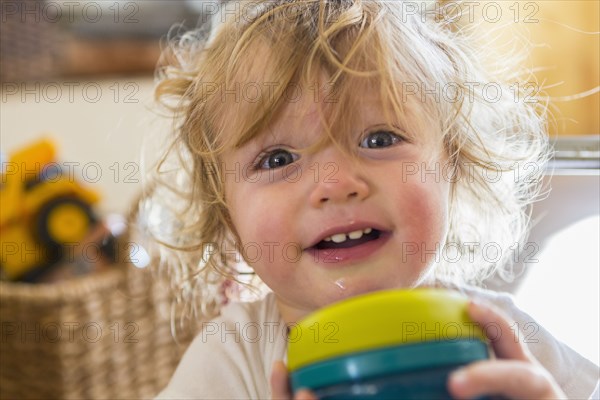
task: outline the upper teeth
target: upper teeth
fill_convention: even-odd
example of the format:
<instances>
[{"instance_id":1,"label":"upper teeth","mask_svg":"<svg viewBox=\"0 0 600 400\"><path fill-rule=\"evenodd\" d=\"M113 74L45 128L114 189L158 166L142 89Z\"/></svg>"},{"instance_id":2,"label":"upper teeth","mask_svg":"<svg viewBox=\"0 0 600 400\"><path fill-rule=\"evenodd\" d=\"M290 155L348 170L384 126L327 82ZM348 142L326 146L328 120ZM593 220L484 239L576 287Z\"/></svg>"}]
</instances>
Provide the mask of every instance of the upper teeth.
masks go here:
<instances>
[{"instance_id":1,"label":"upper teeth","mask_svg":"<svg viewBox=\"0 0 600 400\"><path fill-rule=\"evenodd\" d=\"M336 243L341 243L349 239L357 239L361 238L364 234L368 234L372 232L372 228L365 228L367 229L353 231L348 233L341 233L332 235L327 237L322 240L327 241L332 241Z\"/></svg>"}]
</instances>

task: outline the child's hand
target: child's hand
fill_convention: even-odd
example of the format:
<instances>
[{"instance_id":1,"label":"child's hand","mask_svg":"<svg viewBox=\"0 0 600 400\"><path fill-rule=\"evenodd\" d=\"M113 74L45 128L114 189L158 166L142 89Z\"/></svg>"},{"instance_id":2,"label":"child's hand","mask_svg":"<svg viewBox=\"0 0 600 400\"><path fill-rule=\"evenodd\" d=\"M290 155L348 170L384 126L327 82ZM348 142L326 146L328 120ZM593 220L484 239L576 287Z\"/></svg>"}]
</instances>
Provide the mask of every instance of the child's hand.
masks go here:
<instances>
[{"instance_id":1,"label":"child's hand","mask_svg":"<svg viewBox=\"0 0 600 400\"><path fill-rule=\"evenodd\" d=\"M492 323L501 329L495 340L490 339L497 359L478 362L469 365L451 374L448 384L449 390L453 397L461 399L466 398L474 398L485 395L501 395L509 398L538 399L565 399L566 397L553 378L537 361L529 351L526 345L515 338L511 329L509 319L500 311L492 307L478 304L471 302L468 308L469 316L482 327Z\"/></svg>"},{"instance_id":2,"label":"child's hand","mask_svg":"<svg viewBox=\"0 0 600 400\"><path fill-rule=\"evenodd\" d=\"M525 344L515 340L508 318L495 308L474 303L470 303L468 309L470 317L480 325L484 327L489 324L493 324L500 329L501 334L496 334L496 338L490 338L497 359L473 363L453 373L450 377L448 384L449 392L456 398L474 398L486 395L502 395L509 398L566 399L565 395L548 372L540 365L530 353ZM274 364L271 380L273 399L292 399L287 370L283 362L279 361ZM308 390L301 390L296 393L293 400L317 400L316 396Z\"/></svg>"},{"instance_id":3,"label":"child's hand","mask_svg":"<svg viewBox=\"0 0 600 400\"><path fill-rule=\"evenodd\" d=\"M281 360L274 363L271 378L272 399L291 400L292 398L291 389L289 383L287 368ZM308 390L299 390L292 399L297 400L318 400L314 394Z\"/></svg>"}]
</instances>

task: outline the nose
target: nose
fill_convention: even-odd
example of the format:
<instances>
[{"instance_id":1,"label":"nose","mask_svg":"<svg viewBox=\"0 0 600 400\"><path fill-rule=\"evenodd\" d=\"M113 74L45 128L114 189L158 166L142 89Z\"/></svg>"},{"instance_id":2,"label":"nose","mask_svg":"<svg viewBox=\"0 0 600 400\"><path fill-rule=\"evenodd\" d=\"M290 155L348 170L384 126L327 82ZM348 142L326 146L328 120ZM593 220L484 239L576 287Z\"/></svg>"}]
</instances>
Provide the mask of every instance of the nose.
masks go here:
<instances>
[{"instance_id":1,"label":"nose","mask_svg":"<svg viewBox=\"0 0 600 400\"><path fill-rule=\"evenodd\" d=\"M315 184L310 195L310 202L313 207L321 207L327 204L335 203L339 204L351 201L359 201L368 197L370 193L369 185L360 172L359 167L356 163L338 150L327 151L329 156L323 157L319 157L319 161L311 168L315 173L314 178Z\"/></svg>"}]
</instances>

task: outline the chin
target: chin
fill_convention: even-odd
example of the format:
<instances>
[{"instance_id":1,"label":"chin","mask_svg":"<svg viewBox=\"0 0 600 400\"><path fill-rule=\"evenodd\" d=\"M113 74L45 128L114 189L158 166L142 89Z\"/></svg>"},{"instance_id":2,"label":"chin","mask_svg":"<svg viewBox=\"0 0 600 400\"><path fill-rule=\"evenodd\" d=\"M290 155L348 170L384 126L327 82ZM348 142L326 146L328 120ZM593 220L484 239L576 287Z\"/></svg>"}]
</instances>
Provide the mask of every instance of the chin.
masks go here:
<instances>
[{"instance_id":1,"label":"chin","mask_svg":"<svg viewBox=\"0 0 600 400\"><path fill-rule=\"evenodd\" d=\"M329 303L360 295L382 290L399 289L403 287L402 285L390 285L389 283L381 284L383 283L363 282L336 282L340 284L334 290L329 292L331 301Z\"/></svg>"},{"instance_id":2,"label":"chin","mask_svg":"<svg viewBox=\"0 0 600 400\"><path fill-rule=\"evenodd\" d=\"M427 276L424 274L415 273L414 275L403 277L396 277L396 279L387 279L377 282L372 282L364 281L357 284L356 289L357 294L378 291L380 290L407 289L413 288L419 286Z\"/></svg>"}]
</instances>

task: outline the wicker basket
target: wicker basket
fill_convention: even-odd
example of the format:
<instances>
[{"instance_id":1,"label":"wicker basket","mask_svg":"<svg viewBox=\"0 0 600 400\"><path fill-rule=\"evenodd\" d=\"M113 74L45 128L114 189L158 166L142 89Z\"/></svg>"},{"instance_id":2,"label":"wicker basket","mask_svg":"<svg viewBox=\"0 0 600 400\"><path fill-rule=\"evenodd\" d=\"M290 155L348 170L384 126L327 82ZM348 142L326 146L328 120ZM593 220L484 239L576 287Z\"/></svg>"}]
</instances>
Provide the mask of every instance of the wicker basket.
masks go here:
<instances>
[{"instance_id":1,"label":"wicker basket","mask_svg":"<svg viewBox=\"0 0 600 400\"><path fill-rule=\"evenodd\" d=\"M0 282L0 320L2 327L0 366L0 399L19 398L103 399L146 398L156 395L167 383L192 336L191 332L178 332L178 344L172 337L170 323L170 302L167 289L152 277L149 271L138 269L130 265L119 265L100 273L55 284L41 284L35 285Z\"/></svg>"}]
</instances>

